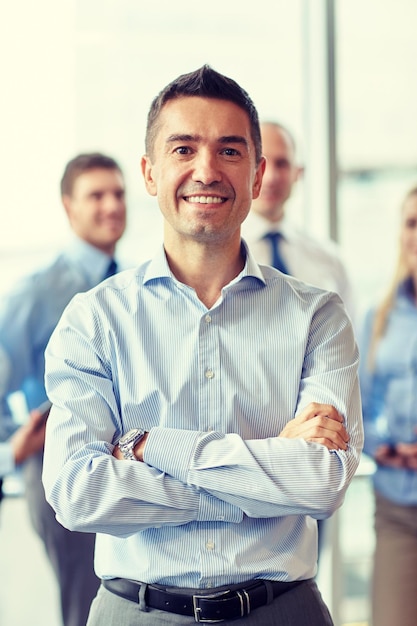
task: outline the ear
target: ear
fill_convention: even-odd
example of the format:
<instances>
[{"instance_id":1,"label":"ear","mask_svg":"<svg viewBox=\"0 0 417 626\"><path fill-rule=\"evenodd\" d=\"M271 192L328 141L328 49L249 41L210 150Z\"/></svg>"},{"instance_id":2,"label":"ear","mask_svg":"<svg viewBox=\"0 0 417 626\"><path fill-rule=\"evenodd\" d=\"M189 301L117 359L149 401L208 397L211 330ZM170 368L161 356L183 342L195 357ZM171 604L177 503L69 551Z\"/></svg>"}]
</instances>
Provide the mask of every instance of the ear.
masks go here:
<instances>
[{"instance_id":1,"label":"ear","mask_svg":"<svg viewBox=\"0 0 417 626\"><path fill-rule=\"evenodd\" d=\"M294 181L298 181L299 179L303 178L305 170L305 167L303 166L297 166L296 168L296 172Z\"/></svg>"},{"instance_id":2,"label":"ear","mask_svg":"<svg viewBox=\"0 0 417 626\"><path fill-rule=\"evenodd\" d=\"M144 155L141 160L141 168L144 179L146 189L151 196L157 196L157 186L152 174L153 168L150 158L146 155Z\"/></svg>"},{"instance_id":3,"label":"ear","mask_svg":"<svg viewBox=\"0 0 417 626\"><path fill-rule=\"evenodd\" d=\"M68 195L63 195L61 198L63 206L68 217L69 219L71 212L71 197Z\"/></svg>"},{"instance_id":4,"label":"ear","mask_svg":"<svg viewBox=\"0 0 417 626\"><path fill-rule=\"evenodd\" d=\"M255 176L252 189L252 198L254 199L258 198L261 189L262 181L265 170L266 165L266 161L265 157L262 157L260 162L256 169Z\"/></svg>"}]
</instances>

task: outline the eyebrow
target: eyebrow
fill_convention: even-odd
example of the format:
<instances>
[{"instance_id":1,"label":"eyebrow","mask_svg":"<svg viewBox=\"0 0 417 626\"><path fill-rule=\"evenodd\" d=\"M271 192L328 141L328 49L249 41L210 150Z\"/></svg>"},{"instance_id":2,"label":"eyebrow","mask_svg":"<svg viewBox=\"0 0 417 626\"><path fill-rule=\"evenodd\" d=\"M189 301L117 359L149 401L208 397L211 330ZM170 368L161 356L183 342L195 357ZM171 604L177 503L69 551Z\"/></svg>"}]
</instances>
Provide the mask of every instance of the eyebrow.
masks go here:
<instances>
[{"instance_id":1,"label":"eyebrow","mask_svg":"<svg viewBox=\"0 0 417 626\"><path fill-rule=\"evenodd\" d=\"M193 141L197 141L201 139L202 138L198 135L180 134L174 134L167 137L166 142L167 143L174 143L179 141L184 142Z\"/></svg>"},{"instance_id":2,"label":"eyebrow","mask_svg":"<svg viewBox=\"0 0 417 626\"><path fill-rule=\"evenodd\" d=\"M179 134L174 134L167 137L166 143L185 142L197 142L202 140L201 135ZM243 145L248 149L248 142L245 137L238 135L229 135L227 136L223 136L218 139L219 143L224 144L239 144Z\"/></svg>"}]
</instances>

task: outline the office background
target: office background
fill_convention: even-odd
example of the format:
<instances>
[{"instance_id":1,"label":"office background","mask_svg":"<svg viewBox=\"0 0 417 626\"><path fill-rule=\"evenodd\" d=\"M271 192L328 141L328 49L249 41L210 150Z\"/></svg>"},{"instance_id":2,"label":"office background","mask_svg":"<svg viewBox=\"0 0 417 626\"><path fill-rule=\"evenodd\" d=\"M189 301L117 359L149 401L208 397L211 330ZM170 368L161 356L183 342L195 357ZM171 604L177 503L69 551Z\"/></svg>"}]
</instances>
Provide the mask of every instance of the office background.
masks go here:
<instances>
[{"instance_id":1,"label":"office background","mask_svg":"<svg viewBox=\"0 0 417 626\"><path fill-rule=\"evenodd\" d=\"M20 276L56 253L67 242L69 231L59 197L59 181L66 161L78 152L100 150L117 157L125 172L128 192L129 226L121 245L122 254L135 263L147 258L161 241L161 224L155 199L146 195L138 166L143 152L146 115L152 98L171 79L207 63L219 71L236 79L252 96L262 119L278 119L293 131L306 170L287 209L295 221L316 236L337 238L356 293L358 316L375 299L390 280L396 251L399 204L408 187L417 183L417 41L415 30L417 7L415 0L263 0L251 4L236 0L211 0L206 4L188 0L156 0L152 3L139 0L21 0L0 6L0 53L1 75L0 158L2 221L0 232L0 292L4 291ZM340 583L336 591L338 623L365 624L368 617L367 589L372 538L369 480L359 477L348 498L337 529L345 548L339 553ZM358 514L363 517L359 534L354 523Z\"/></svg>"}]
</instances>

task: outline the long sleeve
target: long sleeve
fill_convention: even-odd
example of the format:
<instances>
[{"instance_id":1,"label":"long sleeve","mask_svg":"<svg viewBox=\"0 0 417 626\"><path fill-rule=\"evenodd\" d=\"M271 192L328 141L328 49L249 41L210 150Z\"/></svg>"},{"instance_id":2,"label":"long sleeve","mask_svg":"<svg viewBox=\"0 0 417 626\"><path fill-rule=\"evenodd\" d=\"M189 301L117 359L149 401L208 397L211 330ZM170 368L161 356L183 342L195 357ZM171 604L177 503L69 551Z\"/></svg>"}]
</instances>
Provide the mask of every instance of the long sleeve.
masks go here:
<instances>
[{"instance_id":1,"label":"long sleeve","mask_svg":"<svg viewBox=\"0 0 417 626\"><path fill-rule=\"evenodd\" d=\"M49 375L48 391L54 405L48 420L44 466L44 480L47 496L55 509L58 520L70 529L114 534L118 536L126 536L144 529L164 525L180 525L195 521L220 520L238 522L242 520L242 512L238 509L144 464L119 461L112 457L113 446L123 430L123 416L120 411L120 400L113 392L112 374L103 354L95 346L95 340L84 325L84 329L58 328L48 349ZM77 319L87 319L89 313L82 307L77 312ZM134 410L133 406L124 410Z\"/></svg>"}]
</instances>

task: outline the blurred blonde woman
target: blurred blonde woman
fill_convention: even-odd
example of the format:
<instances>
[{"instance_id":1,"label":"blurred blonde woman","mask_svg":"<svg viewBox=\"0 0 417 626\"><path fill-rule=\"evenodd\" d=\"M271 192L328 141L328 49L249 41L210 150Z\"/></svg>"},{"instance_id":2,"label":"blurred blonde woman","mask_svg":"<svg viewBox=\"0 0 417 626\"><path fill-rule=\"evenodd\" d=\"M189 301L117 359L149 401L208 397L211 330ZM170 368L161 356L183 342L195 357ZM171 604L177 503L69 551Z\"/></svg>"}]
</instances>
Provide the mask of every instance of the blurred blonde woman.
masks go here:
<instances>
[{"instance_id":1,"label":"blurred blonde woman","mask_svg":"<svg viewBox=\"0 0 417 626\"><path fill-rule=\"evenodd\" d=\"M373 626L416 626L417 622L417 186L408 192L401 207L399 257L392 285L383 301L366 314L361 340L361 382L365 428L365 452L376 461L376 470L374 475L376 544L374 558L373 591Z\"/></svg>"}]
</instances>

